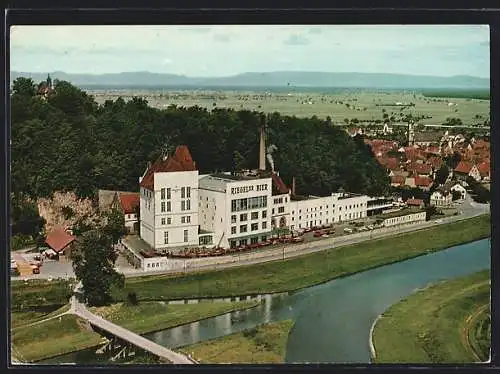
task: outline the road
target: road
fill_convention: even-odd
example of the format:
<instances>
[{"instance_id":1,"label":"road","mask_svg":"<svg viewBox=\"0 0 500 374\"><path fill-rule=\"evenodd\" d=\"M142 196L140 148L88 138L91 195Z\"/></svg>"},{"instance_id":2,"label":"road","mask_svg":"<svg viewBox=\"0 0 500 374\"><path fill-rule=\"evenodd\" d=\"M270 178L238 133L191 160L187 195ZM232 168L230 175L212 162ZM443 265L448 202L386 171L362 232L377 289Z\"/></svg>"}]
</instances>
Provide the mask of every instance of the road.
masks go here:
<instances>
[{"instance_id":1,"label":"road","mask_svg":"<svg viewBox=\"0 0 500 374\"><path fill-rule=\"evenodd\" d=\"M441 218L406 227L394 227L389 232L370 231L351 237L350 235L321 240L314 243L311 247L295 251L292 245L277 254L274 250L269 256L223 264L202 266L191 268L175 270L153 271L148 272L131 268L117 269L129 278L151 275L175 274L211 270L216 270L231 267L250 265L272 261L287 259L328 249L357 243L368 240L385 237L427 228L466 219L483 214L489 213L490 209L489 204L480 204L473 201L467 193L465 200L461 202L457 209L463 213L459 215ZM75 277L69 264L64 264L64 271L50 271L49 267L42 269L41 274L25 277L13 277L13 279L35 279L64 278Z\"/></svg>"}]
</instances>

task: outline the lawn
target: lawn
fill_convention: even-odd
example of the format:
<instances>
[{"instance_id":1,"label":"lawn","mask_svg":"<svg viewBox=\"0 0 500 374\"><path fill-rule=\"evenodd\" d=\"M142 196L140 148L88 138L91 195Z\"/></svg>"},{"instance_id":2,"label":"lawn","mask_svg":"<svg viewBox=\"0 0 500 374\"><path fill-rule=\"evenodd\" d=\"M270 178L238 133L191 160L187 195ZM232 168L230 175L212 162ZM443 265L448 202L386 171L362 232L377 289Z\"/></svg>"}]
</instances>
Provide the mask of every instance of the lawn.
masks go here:
<instances>
[{"instance_id":1,"label":"lawn","mask_svg":"<svg viewBox=\"0 0 500 374\"><path fill-rule=\"evenodd\" d=\"M490 303L488 302L483 308L479 308L475 314L471 316L467 329L467 343L475 353L478 359L484 362L488 360L490 351L491 341L491 314Z\"/></svg>"},{"instance_id":2,"label":"lawn","mask_svg":"<svg viewBox=\"0 0 500 374\"><path fill-rule=\"evenodd\" d=\"M55 280L50 282L43 280L29 280L27 281L11 281L11 307L13 311L25 311L43 307L51 307L56 308L59 306L65 305L69 300L73 292L73 283L66 280Z\"/></svg>"},{"instance_id":3,"label":"lawn","mask_svg":"<svg viewBox=\"0 0 500 374\"><path fill-rule=\"evenodd\" d=\"M11 312L11 328L13 329L18 328L22 326L30 324L46 319L56 316L65 312L69 310L70 308L69 304L67 304L50 312L48 311L32 311L34 310L23 312Z\"/></svg>"},{"instance_id":4,"label":"lawn","mask_svg":"<svg viewBox=\"0 0 500 374\"><path fill-rule=\"evenodd\" d=\"M167 304L163 302L143 302L135 306L131 306L124 303L120 303L114 304L108 307L90 308L91 311L111 321L136 333L141 334L165 329L207 318L237 310L246 309L258 305L258 301L242 301L240 302L205 302L197 304Z\"/></svg>"},{"instance_id":5,"label":"lawn","mask_svg":"<svg viewBox=\"0 0 500 374\"><path fill-rule=\"evenodd\" d=\"M222 364L226 363L237 364L253 364L276 363L283 363L284 361L288 336L294 324L293 320L285 320L277 322L261 325L252 329L199 343L181 348L180 351L186 354L191 354L194 359L201 363L210 364Z\"/></svg>"},{"instance_id":6,"label":"lawn","mask_svg":"<svg viewBox=\"0 0 500 374\"><path fill-rule=\"evenodd\" d=\"M68 353L98 345L101 340L100 335L87 329L85 322L72 315L65 315L59 318L31 326L22 326L12 331L12 343L14 347L13 351L18 360L26 362L31 362L40 360L62 354Z\"/></svg>"},{"instance_id":7,"label":"lawn","mask_svg":"<svg viewBox=\"0 0 500 374\"><path fill-rule=\"evenodd\" d=\"M232 296L291 291L317 284L339 277L387 264L400 261L456 245L488 237L490 233L490 215L484 215L466 220L395 236L326 250L284 261L277 261L255 265L199 273L183 276L151 276L126 279L125 289L116 294L117 299L125 300L128 292L135 292L140 300L163 300L187 298Z\"/></svg>"},{"instance_id":8,"label":"lawn","mask_svg":"<svg viewBox=\"0 0 500 374\"><path fill-rule=\"evenodd\" d=\"M373 338L376 354L375 363L470 363L485 359L484 351L488 352L489 347L484 347L486 338L484 332L477 334L469 332L471 327L477 331L477 323L470 323L471 317L477 314L478 308L484 309L490 302L490 271L482 271L466 277L459 278L436 284L415 293L389 308L375 326ZM468 341L471 335L480 337L482 347L483 357L477 358ZM481 316L476 320L482 325L481 329L488 331L487 321L481 322Z\"/></svg>"}]
</instances>

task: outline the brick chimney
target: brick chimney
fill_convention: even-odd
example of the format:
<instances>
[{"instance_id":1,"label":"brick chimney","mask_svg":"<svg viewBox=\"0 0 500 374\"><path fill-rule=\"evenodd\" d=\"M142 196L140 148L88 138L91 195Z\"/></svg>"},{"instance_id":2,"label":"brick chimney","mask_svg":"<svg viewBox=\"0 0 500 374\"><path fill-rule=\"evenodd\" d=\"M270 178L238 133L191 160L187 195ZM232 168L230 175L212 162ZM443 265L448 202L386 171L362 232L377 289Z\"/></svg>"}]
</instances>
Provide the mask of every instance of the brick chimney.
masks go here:
<instances>
[{"instance_id":1,"label":"brick chimney","mask_svg":"<svg viewBox=\"0 0 500 374\"><path fill-rule=\"evenodd\" d=\"M266 160L265 149L264 130L264 122L263 120L261 125L260 132L260 139L259 158L259 170L263 170L262 171L266 170Z\"/></svg>"}]
</instances>

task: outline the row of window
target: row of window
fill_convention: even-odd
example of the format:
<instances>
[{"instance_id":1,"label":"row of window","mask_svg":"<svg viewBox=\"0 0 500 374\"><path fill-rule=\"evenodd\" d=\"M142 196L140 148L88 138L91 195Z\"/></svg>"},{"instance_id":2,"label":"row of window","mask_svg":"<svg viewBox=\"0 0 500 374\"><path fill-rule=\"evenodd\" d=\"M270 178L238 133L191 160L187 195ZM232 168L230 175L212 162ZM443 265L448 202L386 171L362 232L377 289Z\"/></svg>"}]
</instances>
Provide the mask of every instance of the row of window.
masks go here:
<instances>
[{"instance_id":1,"label":"row of window","mask_svg":"<svg viewBox=\"0 0 500 374\"><path fill-rule=\"evenodd\" d=\"M278 198L274 198L273 203L275 204L273 205L281 204L283 203L283 199L286 204L288 201L287 197L284 198L282 197Z\"/></svg>"},{"instance_id":2,"label":"row of window","mask_svg":"<svg viewBox=\"0 0 500 374\"><path fill-rule=\"evenodd\" d=\"M172 221L171 217L166 217L168 218L162 217L161 220L161 225L169 225L173 222ZM181 223L183 224L192 222L191 221L191 216L181 216Z\"/></svg>"},{"instance_id":3,"label":"row of window","mask_svg":"<svg viewBox=\"0 0 500 374\"><path fill-rule=\"evenodd\" d=\"M168 231L164 231L164 244L169 244L169 233ZM184 242L188 242L188 231L187 229L183 232L184 235L183 240L184 238Z\"/></svg>"},{"instance_id":4,"label":"row of window","mask_svg":"<svg viewBox=\"0 0 500 374\"><path fill-rule=\"evenodd\" d=\"M243 222L248 220L248 213L242 213L243 214L240 214L239 219L242 223ZM251 212L250 214L251 220L255 220L259 218L259 212ZM231 223L236 223L237 221L237 215L232 215L231 218ZM267 210L266 212L265 210L261 212L261 215L263 219L267 218Z\"/></svg>"},{"instance_id":5,"label":"row of window","mask_svg":"<svg viewBox=\"0 0 500 374\"><path fill-rule=\"evenodd\" d=\"M161 200L168 199L166 200L171 199L171 188L161 188L160 192L161 198ZM191 197L191 187L181 187L181 197L182 199Z\"/></svg>"},{"instance_id":6,"label":"row of window","mask_svg":"<svg viewBox=\"0 0 500 374\"><path fill-rule=\"evenodd\" d=\"M231 248L235 248L237 246L244 246L248 244L248 239L243 239L239 240L231 240L230 242L230 246ZM254 244L258 243L259 239L259 237L253 237L251 238L250 239L250 244ZM265 242L267 240L267 236L262 236L261 238L261 242Z\"/></svg>"},{"instance_id":7,"label":"row of window","mask_svg":"<svg viewBox=\"0 0 500 374\"><path fill-rule=\"evenodd\" d=\"M171 212L171 201L162 201L161 204L161 209L160 209L162 213L167 212ZM191 210L191 200L181 200L181 211Z\"/></svg>"},{"instance_id":8,"label":"row of window","mask_svg":"<svg viewBox=\"0 0 500 374\"><path fill-rule=\"evenodd\" d=\"M246 233L248 230L248 225L246 224L244 225L240 225L239 228L239 233ZM250 226L250 230L252 231L256 231L259 230L259 224L257 223L252 223ZM231 229L231 233L232 235L237 234L237 226L232 226ZM267 229L267 222L262 222L261 225L262 225L262 229Z\"/></svg>"},{"instance_id":9,"label":"row of window","mask_svg":"<svg viewBox=\"0 0 500 374\"><path fill-rule=\"evenodd\" d=\"M231 202L231 212L245 211L246 210L267 208L267 196L259 196L257 197L246 198L238 199L233 199Z\"/></svg>"},{"instance_id":10,"label":"row of window","mask_svg":"<svg viewBox=\"0 0 500 374\"><path fill-rule=\"evenodd\" d=\"M285 207L278 207L278 214L283 213L284 213L285 209ZM272 208L272 213L274 216L275 212L275 208Z\"/></svg>"}]
</instances>

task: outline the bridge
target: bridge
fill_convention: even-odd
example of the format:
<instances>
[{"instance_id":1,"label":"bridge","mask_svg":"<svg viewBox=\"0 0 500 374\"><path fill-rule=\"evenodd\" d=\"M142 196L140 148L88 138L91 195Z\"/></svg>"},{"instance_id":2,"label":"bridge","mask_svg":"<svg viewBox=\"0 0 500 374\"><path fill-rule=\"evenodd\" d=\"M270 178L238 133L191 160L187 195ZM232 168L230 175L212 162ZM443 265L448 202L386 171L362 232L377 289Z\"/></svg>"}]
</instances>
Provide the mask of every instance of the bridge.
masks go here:
<instances>
[{"instance_id":1,"label":"bridge","mask_svg":"<svg viewBox=\"0 0 500 374\"><path fill-rule=\"evenodd\" d=\"M182 354L173 351L149 340L109 321L90 312L83 303L79 302L74 295L71 300L71 312L81 318L88 321L92 325L134 346L151 353L158 357L174 364L197 364L197 362L190 358Z\"/></svg>"}]
</instances>

